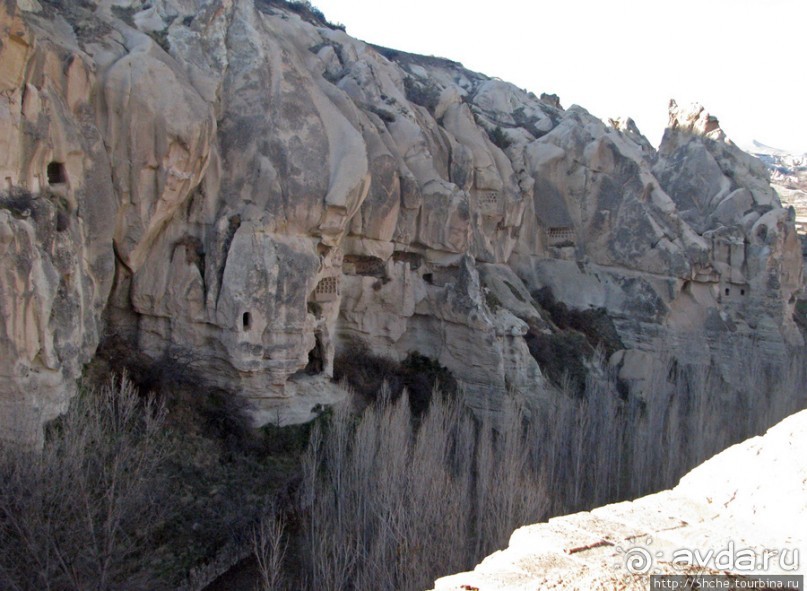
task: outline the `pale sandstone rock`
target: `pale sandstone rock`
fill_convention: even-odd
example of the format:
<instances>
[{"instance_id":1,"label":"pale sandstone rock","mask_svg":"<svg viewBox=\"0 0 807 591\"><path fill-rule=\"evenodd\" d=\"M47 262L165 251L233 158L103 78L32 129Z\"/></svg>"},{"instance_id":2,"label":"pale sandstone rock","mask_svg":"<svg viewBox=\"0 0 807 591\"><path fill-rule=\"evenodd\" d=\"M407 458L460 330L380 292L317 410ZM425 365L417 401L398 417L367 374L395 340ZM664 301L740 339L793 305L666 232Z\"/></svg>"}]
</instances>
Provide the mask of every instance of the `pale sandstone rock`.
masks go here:
<instances>
[{"instance_id":1,"label":"pale sandstone rock","mask_svg":"<svg viewBox=\"0 0 807 591\"><path fill-rule=\"evenodd\" d=\"M97 80L88 57L77 51L73 39L50 34L63 29L66 23L43 29L52 22L33 17L30 23L9 2L0 7L0 26L3 30L2 68L10 68L14 75L4 75L5 81L13 81L18 87L4 90L0 104L3 148L0 152L0 176L2 183L3 296L0 300L4 353L0 358L4 386L0 390L0 433L33 445L41 438L41 424L65 410L83 366L93 356L101 335L101 318L114 278L114 254L112 248L112 228L116 207L112 196L110 171L101 136L86 109L88 97Z\"/></svg>"},{"instance_id":2,"label":"pale sandstone rock","mask_svg":"<svg viewBox=\"0 0 807 591\"><path fill-rule=\"evenodd\" d=\"M532 294L545 286L570 307L606 309L627 349L612 361L633 385L648 377L645 354L666 343L704 341L700 354L721 356L714 343L756 334L774 357L804 342L791 316L803 283L801 250L786 209L782 209L761 165L735 148L704 109L671 107L671 128L657 154L629 118L608 126L576 105L564 111L555 95L536 96L448 61L373 47L276 6L258 0L154 0L148 8L129 0L72 5L61 11L29 1L0 5L0 176L3 192L30 191L48 215L3 218L10 252L25 252L26 264L10 257L0 306L11 345L2 361L1 399L11 415L42 407L42 421L64 408L82 366L91 358L103 332L117 334L154 358L180 354L191 360L199 378L247 397L256 407L255 421L310 416L317 385L332 374L335 351L349 340L362 340L374 351L400 360L415 349L453 370L477 412L498 413L507 389L530 401L549 391L523 337L530 328L553 331ZM52 241L45 219L70 225ZM342 396L322 388L323 403ZM17 436L6 419L0 436ZM65 182L49 182L49 164L61 165L50 171ZM19 289L32 304L21 308ZM30 264L44 271L28 276Z\"/></svg>"}]
</instances>

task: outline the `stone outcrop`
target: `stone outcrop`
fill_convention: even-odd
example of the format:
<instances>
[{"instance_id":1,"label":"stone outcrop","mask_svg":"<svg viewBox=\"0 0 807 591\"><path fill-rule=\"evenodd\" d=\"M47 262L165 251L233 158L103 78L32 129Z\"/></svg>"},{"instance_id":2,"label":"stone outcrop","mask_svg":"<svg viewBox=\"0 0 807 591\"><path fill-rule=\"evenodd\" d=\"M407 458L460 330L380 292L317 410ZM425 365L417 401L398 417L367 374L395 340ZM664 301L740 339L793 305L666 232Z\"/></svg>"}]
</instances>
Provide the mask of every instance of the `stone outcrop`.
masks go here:
<instances>
[{"instance_id":1,"label":"stone outcrop","mask_svg":"<svg viewBox=\"0 0 807 591\"><path fill-rule=\"evenodd\" d=\"M807 412L803 411L782 421L767 433L731 447L687 474L675 488L631 501L614 504L520 528L510 538L509 547L486 558L473 571L445 577L436 581L434 591L552 589L575 590L641 590L650 588L650 576L658 574L739 575L804 575L807 546L807 488Z\"/></svg>"},{"instance_id":2,"label":"stone outcrop","mask_svg":"<svg viewBox=\"0 0 807 591\"><path fill-rule=\"evenodd\" d=\"M785 206L793 207L795 211L797 229L802 236L807 235L807 154L792 154L785 151L769 147L754 141L748 151L753 154L765 164L771 174L771 185L776 190ZM807 247L804 252L807 256Z\"/></svg>"},{"instance_id":3,"label":"stone outcrop","mask_svg":"<svg viewBox=\"0 0 807 591\"><path fill-rule=\"evenodd\" d=\"M685 354L708 360L726 343L751 335L774 357L804 343L792 319L795 296L803 287L801 252L791 219L769 186L764 169L725 138L715 117L671 105L671 126L657 153L630 120L606 125L577 105L564 110L556 95L537 96L447 61L365 45L303 7L274 0L81 0L9 0L0 4L0 180L2 355L0 362L0 437L36 439L40 424L65 408L83 364L91 359L103 335L114 335L155 359L184 355L200 378L252 400L257 420L303 420L314 406L342 395L329 382L337 348L359 340L379 354L401 359L414 349L454 371L476 412L497 412L505 392L534 399L546 380L524 337L555 330L534 294L544 288L571 307L607 311L624 346L610 361L640 393L648 352L686 342Z\"/></svg>"}]
</instances>

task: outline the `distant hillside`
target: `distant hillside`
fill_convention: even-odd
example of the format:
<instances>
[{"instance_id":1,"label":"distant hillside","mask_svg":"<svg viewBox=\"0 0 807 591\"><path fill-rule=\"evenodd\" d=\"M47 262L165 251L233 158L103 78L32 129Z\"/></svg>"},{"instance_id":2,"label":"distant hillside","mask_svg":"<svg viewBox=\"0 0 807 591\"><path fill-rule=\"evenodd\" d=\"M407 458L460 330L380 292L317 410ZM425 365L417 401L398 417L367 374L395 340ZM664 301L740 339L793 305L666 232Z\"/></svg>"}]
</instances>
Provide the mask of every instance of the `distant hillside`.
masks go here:
<instances>
[{"instance_id":1,"label":"distant hillside","mask_svg":"<svg viewBox=\"0 0 807 591\"><path fill-rule=\"evenodd\" d=\"M780 195L783 205L794 207L796 211L797 227L800 234L807 235L807 153L798 155L754 141L748 151L762 161L769 169L771 176L771 184Z\"/></svg>"}]
</instances>

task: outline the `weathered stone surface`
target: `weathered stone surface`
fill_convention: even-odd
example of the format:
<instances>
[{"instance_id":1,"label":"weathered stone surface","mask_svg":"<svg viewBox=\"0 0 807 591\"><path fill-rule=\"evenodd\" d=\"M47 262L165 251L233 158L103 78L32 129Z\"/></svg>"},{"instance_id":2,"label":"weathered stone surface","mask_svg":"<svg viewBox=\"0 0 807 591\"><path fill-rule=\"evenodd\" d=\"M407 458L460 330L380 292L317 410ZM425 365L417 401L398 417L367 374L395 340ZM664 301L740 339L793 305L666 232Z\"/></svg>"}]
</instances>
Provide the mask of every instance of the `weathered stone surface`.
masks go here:
<instances>
[{"instance_id":1,"label":"weathered stone surface","mask_svg":"<svg viewBox=\"0 0 807 591\"><path fill-rule=\"evenodd\" d=\"M759 210L780 206L777 195L770 185L764 165L757 159L741 151L725 136L716 117L710 115L698 104L687 109L678 107L673 100L670 106L670 122L659 151L659 159L654 168L654 172L665 190L675 202L683 218L699 232L714 226L714 213L727 199L736 198L736 191L744 188L746 195L742 198L746 201L751 196L751 202L744 211L735 211L734 223L753 207ZM730 226L730 220L717 218L718 222Z\"/></svg>"},{"instance_id":2,"label":"weathered stone surface","mask_svg":"<svg viewBox=\"0 0 807 591\"><path fill-rule=\"evenodd\" d=\"M118 335L154 358L179 354L192 360L200 378L253 400L259 422L286 407L288 416L302 417L297 392L315 407L311 375L332 376L334 352L348 340L362 340L377 353L401 359L415 349L453 370L477 412L499 412L506 390L534 400L545 381L523 338L529 329L554 330L532 296L544 287L572 308L604 308L627 348L611 360L633 384L641 384L647 353L666 343L699 339L716 356L715 343L755 334L772 356L804 344L791 315L804 279L801 252L788 211L781 207L761 164L735 148L704 109L671 107L671 127L657 153L629 119L606 125L577 105L565 110L555 95L536 96L451 62L374 47L269 0L172 0L63 3L8 0L0 6L0 167L4 261L0 308L4 322L0 436L37 438L38 424L64 408L82 366L91 358L103 332ZM12 198L31 194L31 215Z\"/></svg>"},{"instance_id":3,"label":"weathered stone surface","mask_svg":"<svg viewBox=\"0 0 807 591\"><path fill-rule=\"evenodd\" d=\"M771 185L779 195L783 204L787 207L792 207L795 214L795 221L797 230L803 238L807 233L807 154L792 154L786 151L769 147L754 141L748 151L753 154L765 164L771 176ZM807 243L803 239L805 258L807 264Z\"/></svg>"},{"instance_id":4,"label":"weathered stone surface","mask_svg":"<svg viewBox=\"0 0 807 591\"><path fill-rule=\"evenodd\" d=\"M94 353L101 335L101 318L114 278L113 229L117 206L113 197L111 169L101 133L95 125L89 103L97 78L90 58L77 50L73 40L53 34L62 25L34 17L36 6L31 1L17 7L13 1L0 5L0 29L2 36L0 124L2 148L0 152L0 236L3 262L0 283L1 344L0 367L0 435L31 443L38 441L42 423L64 411L83 367Z\"/></svg>"}]
</instances>

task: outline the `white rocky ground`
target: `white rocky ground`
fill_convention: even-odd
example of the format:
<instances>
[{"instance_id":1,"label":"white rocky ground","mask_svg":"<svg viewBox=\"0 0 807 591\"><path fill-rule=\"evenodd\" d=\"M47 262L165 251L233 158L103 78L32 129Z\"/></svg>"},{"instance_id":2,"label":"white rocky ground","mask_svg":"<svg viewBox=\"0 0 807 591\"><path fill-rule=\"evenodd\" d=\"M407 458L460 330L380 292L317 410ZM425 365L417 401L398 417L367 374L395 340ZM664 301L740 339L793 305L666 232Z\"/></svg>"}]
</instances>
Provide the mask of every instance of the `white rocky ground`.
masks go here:
<instances>
[{"instance_id":1,"label":"white rocky ground","mask_svg":"<svg viewBox=\"0 0 807 591\"><path fill-rule=\"evenodd\" d=\"M474 589L481 591L521 591L540 589L648 589L650 574L706 573L769 574L804 574L807 560L807 410L787 418L760 437L755 437L725 450L686 475L674 489L576 514L553 518L548 522L516 529L507 548L488 557L473 570L437 580L434 591L456 591ZM746 569L751 550L758 565L768 557L767 568ZM691 564L673 563L673 555Z\"/></svg>"}]
</instances>

